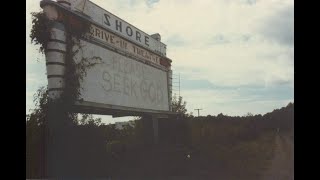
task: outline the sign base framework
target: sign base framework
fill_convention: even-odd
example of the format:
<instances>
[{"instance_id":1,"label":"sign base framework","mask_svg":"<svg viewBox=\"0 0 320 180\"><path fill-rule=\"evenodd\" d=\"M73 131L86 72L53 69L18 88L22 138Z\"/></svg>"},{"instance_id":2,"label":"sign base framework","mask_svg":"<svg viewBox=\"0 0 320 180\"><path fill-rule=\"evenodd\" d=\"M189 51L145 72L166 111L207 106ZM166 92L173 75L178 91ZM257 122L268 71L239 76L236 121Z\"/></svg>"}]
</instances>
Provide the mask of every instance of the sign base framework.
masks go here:
<instances>
[{"instance_id":1,"label":"sign base framework","mask_svg":"<svg viewBox=\"0 0 320 180\"><path fill-rule=\"evenodd\" d=\"M170 111L164 111L143 109L127 107L121 106L104 104L91 102L86 102L77 101L74 105L72 111L76 113L90 113L102 115L111 115L114 117L134 116L138 116L151 115L161 118L173 117L178 115L178 113Z\"/></svg>"}]
</instances>

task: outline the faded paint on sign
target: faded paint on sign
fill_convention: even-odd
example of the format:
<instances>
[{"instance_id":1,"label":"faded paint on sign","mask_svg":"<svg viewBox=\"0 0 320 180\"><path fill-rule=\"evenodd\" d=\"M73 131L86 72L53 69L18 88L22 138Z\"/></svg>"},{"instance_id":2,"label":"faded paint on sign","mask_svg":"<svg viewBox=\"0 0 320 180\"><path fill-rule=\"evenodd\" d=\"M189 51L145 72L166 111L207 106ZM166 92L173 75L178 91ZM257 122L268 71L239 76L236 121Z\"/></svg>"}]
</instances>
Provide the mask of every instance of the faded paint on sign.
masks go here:
<instances>
[{"instance_id":1,"label":"faded paint on sign","mask_svg":"<svg viewBox=\"0 0 320 180\"><path fill-rule=\"evenodd\" d=\"M86 102L90 102L114 105L137 108L169 111L167 79L167 72L153 67L129 58L125 56L94 44L81 40L80 41L80 45L82 48L75 57L75 61L78 62L82 58L100 57L102 60L102 64L96 65L88 69L86 75L81 83L81 93L80 97Z\"/></svg>"},{"instance_id":2,"label":"faded paint on sign","mask_svg":"<svg viewBox=\"0 0 320 180\"><path fill-rule=\"evenodd\" d=\"M132 43L116 35L105 30L94 25L90 25L90 31L87 35L87 36L97 39L101 42L105 44L107 44L124 51L144 60L160 65L160 56L157 55L149 51L139 47Z\"/></svg>"}]
</instances>

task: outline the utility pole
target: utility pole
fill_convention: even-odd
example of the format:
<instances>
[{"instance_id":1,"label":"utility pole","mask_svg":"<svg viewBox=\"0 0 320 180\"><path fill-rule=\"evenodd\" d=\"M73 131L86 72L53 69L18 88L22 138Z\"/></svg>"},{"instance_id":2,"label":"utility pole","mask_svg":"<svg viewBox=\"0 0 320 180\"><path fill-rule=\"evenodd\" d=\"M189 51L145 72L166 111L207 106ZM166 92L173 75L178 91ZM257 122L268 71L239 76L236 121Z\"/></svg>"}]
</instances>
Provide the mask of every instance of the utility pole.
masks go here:
<instances>
[{"instance_id":1,"label":"utility pole","mask_svg":"<svg viewBox=\"0 0 320 180\"><path fill-rule=\"evenodd\" d=\"M203 109L193 109L198 111L198 118L199 116L199 111Z\"/></svg>"},{"instance_id":2,"label":"utility pole","mask_svg":"<svg viewBox=\"0 0 320 180\"><path fill-rule=\"evenodd\" d=\"M179 99L180 97L180 72L179 74Z\"/></svg>"}]
</instances>

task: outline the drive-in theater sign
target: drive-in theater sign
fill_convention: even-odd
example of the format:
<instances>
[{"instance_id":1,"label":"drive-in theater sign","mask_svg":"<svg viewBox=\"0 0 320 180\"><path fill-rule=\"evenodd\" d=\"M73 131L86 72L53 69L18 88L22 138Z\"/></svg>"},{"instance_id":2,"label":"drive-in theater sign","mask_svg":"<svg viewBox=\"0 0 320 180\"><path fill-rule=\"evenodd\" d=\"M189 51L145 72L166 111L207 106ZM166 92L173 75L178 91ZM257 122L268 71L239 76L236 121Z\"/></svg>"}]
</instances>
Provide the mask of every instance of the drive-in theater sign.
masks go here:
<instances>
[{"instance_id":1,"label":"drive-in theater sign","mask_svg":"<svg viewBox=\"0 0 320 180\"><path fill-rule=\"evenodd\" d=\"M78 45L82 48L74 55L73 60L77 62L84 58L98 57L101 62L91 68L87 69L86 74L81 82L80 95L79 100L75 102L75 111L96 114L108 114L116 116L131 115L138 115L146 113L170 114L171 108L172 75L171 66L171 61L166 55L166 45L162 43L159 34L149 35L141 30L116 16L88 0L67 0L55 2L53 1L42 1L41 6L47 14L47 16L53 19L59 16L56 9L68 16L73 16L90 24L89 31L81 37ZM56 24L52 29L52 36L46 53L48 82L49 91L51 96L57 95L64 86L63 80L64 66L63 58L66 51L65 44L66 35L63 25Z\"/></svg>"}]
</instances>

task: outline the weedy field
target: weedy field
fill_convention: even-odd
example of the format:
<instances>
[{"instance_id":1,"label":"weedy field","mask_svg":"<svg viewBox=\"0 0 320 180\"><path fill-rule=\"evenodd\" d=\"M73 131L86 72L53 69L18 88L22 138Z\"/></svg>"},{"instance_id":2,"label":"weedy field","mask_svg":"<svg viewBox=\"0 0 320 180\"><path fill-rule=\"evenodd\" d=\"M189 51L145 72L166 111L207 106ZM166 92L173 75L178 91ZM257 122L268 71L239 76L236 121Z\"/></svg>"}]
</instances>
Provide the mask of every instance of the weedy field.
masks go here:
<instances>
[{"instance_id":1,"label":"weedy field","mask_svg":"<svg viewBox=\"0 0 320 180\"><path fill-rule=\"evenodd\" d=\"M153 134L152 121L146 117L134 121L134 126L126 126L122 129L116 129L114 125L107 125L99 124L99 121L91 116L82 116L81 123L66 127L60 133L62 145L57 146L58 157L64 162L63 172L60 176L71 177L106 178L117 179L208 179L229 180L284 179L293 179L293 104L264 115L252 115L240 117L232 117L221 114L217 116L195 117L190 116L177 119L159 119L159 141L158 145L153 145ZM45 177L44 166L46 158L44 151L45 144L44 133L41 123L37 123L35 116L30 116L27 122L27 178L38 178Z\"/></svg>"}]
</instances>

